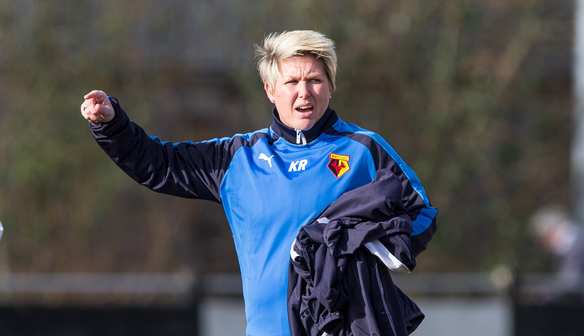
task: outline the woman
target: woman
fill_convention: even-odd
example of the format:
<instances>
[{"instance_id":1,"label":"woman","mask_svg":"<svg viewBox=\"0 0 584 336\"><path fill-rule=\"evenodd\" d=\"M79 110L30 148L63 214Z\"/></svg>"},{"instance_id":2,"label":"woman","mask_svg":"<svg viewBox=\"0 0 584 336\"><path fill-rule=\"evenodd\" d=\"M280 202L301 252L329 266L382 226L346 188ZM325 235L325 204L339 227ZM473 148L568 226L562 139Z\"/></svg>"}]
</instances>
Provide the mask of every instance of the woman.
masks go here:
<instances>
[{"instance_id":1,"label":"woman","mask_svg":"<svg viewBox=\"0 0 584 336\"><path fill-rule=\"evenodd\" d=\"M155 191L183 197L204 199L222 203L232 230L241 270L247 320L246 335L290 335L287 313L286 291L290 247L301 227L319 214L342 194L373 181L379 169L389 169L402 181L404 206L407 210L412 239L411 251L416 255L424 250L435 230L436 209L432 208L420 182L414 173L382 137L357 126L343 122L328 105L335 88L337 61L333 42L322 34L312 31L292 31L267 36L262 46L257 48L259 70L267 96L274 105L272 127L232 137L201 142L168 143L149 136L138 126L130 121L116 98L109 98L103 91L93 91L86 95L81 108L82 115L90 122L90 129L98 143L117 165L138 182Z\"/></svg>"}]
</instances>

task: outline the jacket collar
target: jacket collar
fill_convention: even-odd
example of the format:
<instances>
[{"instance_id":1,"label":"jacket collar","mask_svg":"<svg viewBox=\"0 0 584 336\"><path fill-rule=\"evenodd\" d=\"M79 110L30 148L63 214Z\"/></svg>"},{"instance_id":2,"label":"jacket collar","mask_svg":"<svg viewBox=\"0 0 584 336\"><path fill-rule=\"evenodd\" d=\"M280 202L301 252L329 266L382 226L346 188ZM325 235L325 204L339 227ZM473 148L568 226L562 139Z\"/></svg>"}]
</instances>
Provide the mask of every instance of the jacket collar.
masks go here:
<instances>
[{"instance_id":1,"label":"jacket collar","mask_svg":"<svg viewBox=\"0 0 584 336\"><path fill-rule=\"evenodd\" d=\"M318 138L322 133L333 125L338 119L336 112L329 107L322 116L311 129L307 130L301 131L308 144ZM300 144L297 142L298 134L296 130L285 125L281 122L276 108L272 109L273 123L271 127L274 133L274 141L281 137L282 137L287 141L294 144Z\"/></svg>"}]
</instances>

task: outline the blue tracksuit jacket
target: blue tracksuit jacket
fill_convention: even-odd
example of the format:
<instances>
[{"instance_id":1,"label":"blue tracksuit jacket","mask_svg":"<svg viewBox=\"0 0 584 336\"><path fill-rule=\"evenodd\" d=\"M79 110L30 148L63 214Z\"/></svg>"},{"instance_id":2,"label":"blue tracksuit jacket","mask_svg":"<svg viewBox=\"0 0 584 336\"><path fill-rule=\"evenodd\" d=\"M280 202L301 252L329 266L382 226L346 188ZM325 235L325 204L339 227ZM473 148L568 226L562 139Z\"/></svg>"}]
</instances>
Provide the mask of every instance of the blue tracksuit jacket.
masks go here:
<instances>
[{"instance_id":1,"label":"blue tracksuit jacket","mask_svg":"<svg viewBox=\"0 0 584 336\"><path fill-rule=\"evenodd\" d=\"M255 132L201 142L162 142L158 138L149 136L137 125L131 122L115 98L110 98L116 111L116 119L104 124L90 124L91 131L97 142L118 166L139 183L155 191L182 197L204 199L222 203L232 230L241 271L247 321L247 335L290 335L287 313L287 279L290 247L301 227L319 214L342 194L372 181L380 167L391 169L403 183L403 202L412 220L412 236L415 254L423 251L435 230L436 209L432 207L422 186L415 174L384 139L377 134L344 122L329 108L313 128L299 133L281 124L275 110L273 126ZM308 144L296 144L298 139L304 137Z\"/></svg>"}]
</instances>

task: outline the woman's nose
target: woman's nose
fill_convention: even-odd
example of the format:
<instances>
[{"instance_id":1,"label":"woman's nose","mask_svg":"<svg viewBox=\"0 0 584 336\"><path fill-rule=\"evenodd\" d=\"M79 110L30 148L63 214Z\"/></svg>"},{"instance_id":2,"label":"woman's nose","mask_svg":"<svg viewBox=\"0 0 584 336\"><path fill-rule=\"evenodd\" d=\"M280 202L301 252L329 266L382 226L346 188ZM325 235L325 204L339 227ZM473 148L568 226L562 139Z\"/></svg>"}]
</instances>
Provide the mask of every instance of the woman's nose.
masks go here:
<instances>
[{"instance_id":1,"label":"woman's nose","mask_svg":"<svg viewBox=\"0 0 584 336\"><path fill-rule=\"evenodd\" d=\"M298 86L298 94L300 98L306 98L310 96L310 91L307 82L301 81Z\"/></svg>"}]
</instances>

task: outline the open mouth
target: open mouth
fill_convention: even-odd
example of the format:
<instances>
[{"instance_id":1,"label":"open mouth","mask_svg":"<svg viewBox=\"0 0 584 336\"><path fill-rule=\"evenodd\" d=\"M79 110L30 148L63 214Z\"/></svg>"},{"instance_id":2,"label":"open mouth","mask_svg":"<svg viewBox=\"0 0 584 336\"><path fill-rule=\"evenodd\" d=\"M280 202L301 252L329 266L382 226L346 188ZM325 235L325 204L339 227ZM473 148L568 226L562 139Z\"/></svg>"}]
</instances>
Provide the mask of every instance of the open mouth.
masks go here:
<instances>
[{"instance_id":1,"label":"open mouth","mask_svg":"<svg viewBox=\"0 0 584 336\"><path fill-rule=\"evenodd\" d=\"M309 105L304 105L306 106L300 106L295 108L296 111L304 113L308 112L312 112L313 110L313 106Z\"/></svg>"}]
</instances>

